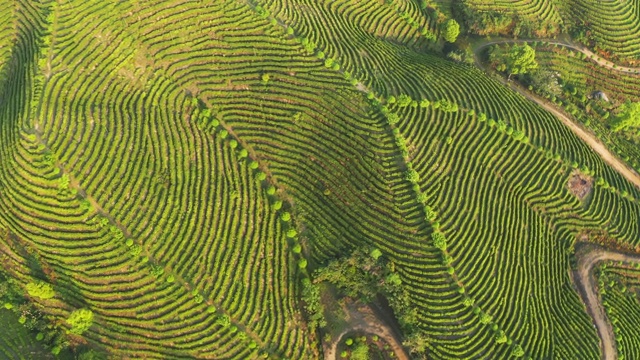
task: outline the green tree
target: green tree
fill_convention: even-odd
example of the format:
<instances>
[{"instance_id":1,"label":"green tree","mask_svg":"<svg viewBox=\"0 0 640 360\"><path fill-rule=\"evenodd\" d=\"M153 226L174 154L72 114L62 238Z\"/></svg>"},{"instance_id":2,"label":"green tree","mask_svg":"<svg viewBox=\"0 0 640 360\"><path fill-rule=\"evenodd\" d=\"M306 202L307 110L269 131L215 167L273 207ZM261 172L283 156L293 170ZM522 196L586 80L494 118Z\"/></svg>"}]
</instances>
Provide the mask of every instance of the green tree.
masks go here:
<instances>
[{"instance_id":1,"label":"green tree","mask_svg":"<svg viewBox=\"0 0 640 360\"><path fill-rule=\"evenodd\" d=\"M356 360L366 360L370 359L369 352L369 348L366 343L358 343L353 349L351 353L351 359Z\"/></svg>"},{"instance_id":2,"label":"green tree","mask_svg":"<svg viewBox=\"0 0 640 360\"><path fill-rule=\"evenodd\" d=\"M617 132L621 130L626 129L630 127L640 127L640 102L633 103L628 101L620 107L619 110L619 114L613 119L611 127L614 132Z\"/></svg>"},{"instance_id":3,"label":"green tree","mask_svg":"<svg viewBox=\"0 0 640 360\"><path fill-rule=\"evenodd\" d=\"M405 172L405 179L410 181L414 183L417 183L420 179L419 174L414 169L410 169Z\"/></svg>"},{"instance_id":4,"label":"green tree","mask_svg":"<svg viewBox=\"0 0 640 360\"><path fill-rule=\"evenodd\" d=\"M405 107L410 105L412 101L412 98L409 96L405 94L402 94L398 96L397 101L397 106L400 107Z\"/></svg>"},{"instance_id":5,"label":"green tree","mask_svg":"<svg viewBox=\"0 0 640 360\"><path fill-rule=\"evenodd\" d=\"M526 354L525 353L523 349L520 345L515 345L514 349L513 347L512 355L515 357L522 357Z\"/></svg>"},{"instance_id":6,"label":"green tree","mask_svg":"<svg viewBox=\"0 0 640 360\"><path fill-rule=\"evenodd\" d=\"M49 299L54 297L55 295L54 291L51 285L46 283L42 281L35 282L37 283L32 282L28 283L26 287L28 294L32 297L36 297L44 300Z\"/></svg>"},{"instance_id":7,"label":"green tree","mask_svg":"<svg viewBox=\"0 0 640 360\"><path fill-rule=\"evenodd\" d=\"M498 344L502 344L507 342L508 339L507 338L506 333L502 330L500 330L496 336L496 341Z\"/></svg>"},{"instance_id":8,"label":"green tree","mask_svg":"<svg viewBox=\"0 0 640 360\"><path fill-rule=\"evenodd\" d=\"M454 43L457 39L460 33L460 27L457 21L453 19L449 19L443 24L442 33L443 37L447 42Z\"/></svg>"},{"instance_id":9,"label":"green tree","mask_svg":"<svg viewBox=\"0 0 640 360\"><path fill-rule=\"evenodd\" d=\"M94 315L92 311L88 309L80 309L71 313L69 317L66 321L67 324L71 325L71 328L68 332L72 334L80 335L90 328L93 322Z\"/></svg>"},{"instance_id":10,"label":"green tree","mask_svg":"<svg viewBox=\"0 0 640 360\"><path fill-rule=\"evenodd\" d=\"M406 337L406 340L403 341L403 345L410 349L411 353L424 353L427 349L429 344L429 340L426 334L419 332L415 332Z\"/></svg>"},{"instance_id":11,"label":"green tree","mask_svg":"<svg viewBox=\"0 0 640 360\"><path fill-rule=\"evenodd\" d=\"M480 316L480 321L481 323L486 325L491 323L493 319L491 315L484 313Z\"/></svg>"},{"instance_id":12,"label":"green tree","mask_svg":"<svg viewBox=\"0 0 640 360\"><path fill-rule=\"evenodd\" d=\"M506 57L506 69L510 75L516 75L529 73L529 72L538 68L538 64L535 59L535 50L527 44L517 45L510 48Z\"/></svg>"},{"instance_id":13,"label":"green tree","mask_svg":"<svg viewBox=\"0 0 640 360\"><path fill-rule=\"evenodd\" d=\"M375 248L370 253L370 255L373 259L378 260L379 257L382 256L382 252L379 249Z\"/></svg>"},{"instance_id":14,"label":"green tree","mask_svg":"<svg viewBox=\"0 0 640 360\"><path fill-rule=\"evenodd\" d=\"M447 243L446 238L444 234L438 231L437 231L432 234L432 237L435 247L443 251L445 251L447 246Z\"/></svg>"}]
</instances>

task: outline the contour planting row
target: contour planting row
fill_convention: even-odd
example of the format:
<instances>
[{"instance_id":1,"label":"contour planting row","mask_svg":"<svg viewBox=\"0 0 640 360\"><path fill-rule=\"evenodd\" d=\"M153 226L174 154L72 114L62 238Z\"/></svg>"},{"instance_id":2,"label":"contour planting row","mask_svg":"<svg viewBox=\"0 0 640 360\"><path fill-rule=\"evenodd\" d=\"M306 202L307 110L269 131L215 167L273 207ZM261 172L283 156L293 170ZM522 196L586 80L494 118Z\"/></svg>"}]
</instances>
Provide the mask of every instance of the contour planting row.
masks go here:
<instances>
[{"instance_id":1,"label":"contour planting row","mask_svg":"<svg viewBox=\"0 0 640 360\"><path fill-rule=\"evenodd\" d=\"M536 22L544 22L550 20L557 23L561 21L559 14L553 1L545 0L525 1L527 0L507 1L501 0L497 1L477 0L465 1L466 5L477 11L483 12L487 11L511 14L513 13Z\"/></svg>"},{"instance_id":2,"label":"contour planting row","mask_svg":"<svg viewBox=\"0 0 640 360\"><path fill-rule=\"evenodd\" d=\"M499 130L460 113L448 113L428 108L408 108L400 113L400 128L406 139L414 167L422 180L421 187L428 196L428 202L440 215L439 226L449 241L447 248L454 260L452 265L468 296L474 298L477 305L488 314L534 358L547 356L560 351L597 355L598 350L594 345L595 333L589 330L590 323L586 314L568 319L561 317L562 311L576 311L582 307L575 293L569 303L558 297L559 290L570 283L563 264L568 266L568 256L556 245L559 235L548 227L557 218L568 217L581 206L565 189L566 179L561 163L545 159L532 146L516 141ZM541 338L538 334L546 331L544 324L552 328L566 326L568 321L573 326L583 328L586 335L571 341ZM468 338L467 348L472 349L484 343L475 343L483 337L478 333L479 338ZM484 352L497 351L497 348L485 348ZM558 309L550 314L548 308Z\"/></svg>"},{"instance_id":3,"label":"contour planting row","mask_svg":"<svg viewBox=\"0 0 640 360\"><path fill-rule=\"evenodd\" d=\"M14 2L9 0L2 0L0 3L0 81L4 80L5 78L6 67L11 57L13 45L16 38L15 17L16 19Z\"/></svg>"},{"instance_id":4,"label":"contour planting row","mask_svg":"<svg viewBox=\"0 0 640 360\"><path fill-rule=\"evenodd\" d=\"M565 90L562 96L565 101L582 109L595 121L586 119L585 123L604 139L608 147L617 153L634 168L640 169L640 151L635 143L638 139L628 136L637 132L632 130L617 134L610 131L607 125L613 118L613 113L609 109L616 105L629 101L635 102L640 100L640 76L626 73L600 66L585 58L579 53L572 52L562 47L557 48L539 47L536 49L538 62L546 69L557 72L565 85ZM587 99L594 91L601 91L605 93L612 103L601 103L596 100Z\"/></svg>"},{"instance_id":5,"label":"contour planting row","mask_svg":"<svg viewBox=\"0 0 640 360\"><path fill-rule=\"evenodd\" d=\"M610 262L601 265L598 271L598 291L608 319L611 323L614 332L617 350L619 359L633 359L640 356L640 331L636 325L640 319L640 299L638 295L638 284L640 280L640 265L629 263Z\"/></svg>"},{"instance_id":6,"label":"contour planting row","mask_svg":"<svg viewBox=\"0 0 640 360\"><path fill-rule=\"evenodd\" d=\"M394 74L395 82L404 71L409 76L398 84L406 89L399 88L391 93L398 94L404 93L413 94L420 94L425 89L434 90L433 83L442 84L455 79L452 83L441 87L447 90L451 89L458 90L451 93L416 97L433 100L440 99L456 99L456 103L488 114L500 118L510 118L539 144L563 154L565 158L574 157L580 159L589 166L601 166L597 156L566 128L557 121L549 121L550 117L540 110L533 110L536 106L524 103L519 95L505 90L500 84L491 84L494 90L502 93L491 96L491 92L479 94L468 100L459 100L472 93L468 90L485 89L487 84L478 87L478 80L486 81L487 79L479 74L477 70L455 65L435 58L430 59L425 63L425 56L405 52L404 58L412 57L410 64L403 64L388 72ZM331 59L336 59L343 69L349 62L348 57L338 53L335 58L329 58L325 53L330 52L325 48L319 47L316 51L317 55ZM433 79L414 75L425 71L425 65L432 67L437 64L438 68L431 76L443 74L442 78ZM478 105L477 100L485 101L498 97L511 103L508 107L504 106L504 101ZM377 91L376 86L380 83L380 79L375 79L374 83L370 83L367 76L362 79L364 86L363 90L370 86ZM385 68L389 68L390 61L398 57L391 57L385 61ZM386 42L376 41L377 46L389 46ZM456 78L463 70L467 74L460 79ZM407 89L406 85L415 83L414 89ZM420 84L425 80L434 80L428 84ZM521 107L525 104L529 107L527 112ZM338 22L335 26L342 25L349 22ZM472 79L476 83L468 84L468 79ZM300 31L307 31L296 28L294 34ZM376 51L376 54L384 54L384 51ZM373 67L367 66L360 68L369 69ZM389 55L397 53L397 48L395 52L389 52ZM559 136L553 136L546 133L553 133ZM382 71L378 76L385 76ZM355 78L361 79L357 73ZM565 140L571 138L571 143ZM382 94L388 93L382 90ZM272 16L268 13L266 17ZM559 139L564 141L555 141Z\"/></svg>"},{"instance_id":7,"label":"contour planting row","mask_svg":"<svg viewBox=\"0 0 640 360\"><path fill-rule=\"evenodd\" d=\"M447 271L456 287L460 296L459 300L466 309L466 314L473 312L480 324L485 325L485 328L475 328L471 337L481 339L476 342L479 346L469 347L469 337L465 335L462 349L457 349L456 357L481 357L490 351L498 350L500 357L506 356L507 347L499 347L495 349L496 344L507 344L511 349L511 355L518 357L524 356L525 352L521 346L508 337L505 331L500 329L500 325L493 321L493 317L474 304L475 300L471 297L466 296L466 289L464 284L460 282L453 266L454 258L447 252L447 238L440 230L441 225L438 219L438 213L434 210L432 200L420 187L420 174L413 167L413 163L410 159L406 141L399 129L394 126L400 118L386 106L381 106L381 112L385 115L395 137L397 146L401 149L407 169L404 177L411 183L418 205L423 208L424 218L433 230L431 237L434 247L442 251L441 256L443 266L447 267ZM389 99L393 109L397 107L394 104L401 108L408 106L410 99L404 94L400 99ZM447 113L457 112L458 108L447 103L438 102L433 106ZM495 333L495 342L487 342L488 335L484 330L490 329ZM427 108L430 104L424 100L420 102L420 108ZM459 307L455 313L464 316L465 310ZM412 100L411 104L416 104L413 108L417 108L418 103ZM478 323L469 323L470 328ZM432 349L432 351L438 353L440 349ZM518 136L523 141L525 137ZM488 347L495 347L489 351ZM447 143L451 143L449 137ZM418 332L424 331L421 328ZM413 326L419 325L414 323Z\"/></svg>"},{"instance_id":8,"label":"contour planting row","mask_svg":"<svg viewBox=\"0 0 640 360\"><path fill-rule=\"evenodd\" d=\"M238 159L220 158L215 170L209 154L221 153L210 139L194 132L193 126L184 124L184 119L171 109L183 107L185 99L174 92L165 96L166 82L159 80L158 86L162 92L156 93L151 85L149 97L129 90L123 80L117 78L104 81L111 85L98 90L91 88L111 76L94 70L79 88L64 85L71 82L78 84L78 73L58 75L56 70L67 67L65 57L73 54L57 53L52 77L45 87L41 122L36 125L55 151L52 156L81 183L83 191L89 194L107 212L112 214L136 236L146 242L155 239L151 252L158 261L175 267L177 271L204 283L210 291L216 291L235 316L247 321L256 304L246 307L246 301L237 299L258 299L257 294L269 293L276 297L280 291L259 289L256 284L266 285L271 282L255 279L247 283L243 279L247 273L257 274L251 268L234 274L237 278L233 286L217 281L225 278L217 268L222 261L213 264L205 260L206 254L215 253L226 258L226 265L240 266L256 255L236 259L234 247L241 244L253 244L245 256L259 252L282 254L279 247L272 248L268 240L279 237L280 229L264 224L254 230L248 226L257 220L237 218L237 207L249 209L248 216L265 210L258 202L244 199L256 199L253 190L241 191L251 180L242 181L242 173L227 179L222 170L232 166ZM281 309L273 309L276 313L260 323L266 339L285 333L279 313ZM129 116L149 120L153 127L146 135L142 126L130 126ZM56 29L57 40L53 45L67 51L75 47L64 45L62 30ZM206 237L199 232L209 228L211 224L229 224L230 228L220 226L219 230ZM214 194L201 185L208 182L227 183L227 187L220 186ZM61 6L57 23L64 28L66 7ZM61 103L58 96L60 92L67 93L75 102ZM110 63L122 56L117 50L111 53L114 60L96 58L98 62ZM146 116L143 112L154 107L153 102L167 104ZM210 248L209 252L201 253L204 244L217 244L225 248ZM289 304L288 314L292 311L291 303L275 297L273 304ZM122 167L118 167L112 162L105 162L108 157L122 160ZM184 132L174 132L172 124L182 124ZM146 151L150 149L171 151L165 155ZM295 341L283 341L290 346L296 346L303 337ZM271 262L279 257L266 255L264 262ZM176 163L162 165L164 159L175 159ZM193 254L199 258L184 258L179 254ZM187 155L181 154L181 146L189 147ZM130 191L141 195L133 199L127 195ZM178 170L177 162L184 170L170 173L167 169ZM206 273L216 281L204 282ZM212 206L218 203L223 210L217 212ZM193 263L207 264L197 268L191 268ZM193 172L197 169L209 169L202 174ZM277 273L273 276L286 278L286 273ZM189 188L190 192L179 192L180 187ZM178 243L193 247L188 249L180 248ZM274 262L275 268L280 270L284 267ZM88 109L87 102L98 105ZM140 150L149 155L141 156L137 155ZM263 301L261 306L270 306L268 301ZM212 236L219 236L220 240L214 242ZM189 111L188 103L184 108L185 114ZM249 284L247 289L237 284ZM280 282L273 282L273 286L279 287ZM57 92L58 86L67 90ZM86 148L77 146L79 140ZM185 240L196 237L197 242ZM263 272L268 274L269 263ZM188 199L202 199L199 203ZM270 313L266 308L260 313ZM211 217L219 213L219 219ZM291 283L286 279L282 284ZM273 323L281 324L274 328Z\"/></svg>"},{"instance_id":9,"label":"contour planting row","mask_svg":"<svg viewBox=\"0 0 640 360\"><path fill-rule=\"evenodd\" d=\"M176 288L169 285L156 288L153 283L154 268L142 268L149 258L135 260L134 247L127 240L126 247L121 236L115 236L119 231L112 226L108 228L93 219L89 224L85 224L86 218L82 219L86 214L74 197L65 200L80 214L75 215L75 224L73 213L67 213L64 218L69 224L58 224L58 228L50 227L51 233L57 234L55 246L47 233L22 235L37 243L36 248L43 249L43 256L60 267L55 277L72 283L57 282L62 294L70 297L65 300L71 303L88 305L101 316L103 321L113 326L98 327L99 333L89 337L101 343L116 341L121 345L132 341L136 345L141 336L150 336L150 331L145 324L152 320L157 323L173 322L179 317L182 325L186 322L192 323L191 328L206 326L218 326L218 319L211 315L205 315L205 304L197 311L194 307L199 302L192 302L191 297L184 288ZM144 352L149 356L154 356L153 345L165 348L164 352L173 356L182 356L188 353L183 346L191 340L183 339L184 335L170 334L171 327L159 326L160 330L153 338L158 340L148 342L145 349L136 348L139 344L122 351ZM214 350L218 354L225 353L229 356L240 349L247 348L246 344L237 343L234 347L225 349L217 345L210 345L209 351ZM89 236L81 242L81 246L70 247L72 241L59 238L65 230L73 230L73 239L77 241L80 233ZM60 198L60 186L55 177L48 182L55 184L55 197ZM165 306L158 299L172 299L173 305ZM73 271L77 271L86 276L70 276L68 272L71 267ZM189 345L190 352L196 354L206 351L202 348L195 350ZM47 253L49 244L56 249L54 255ZM78 253L83 254L83 263L77 263ZM125 328L129 328L127 337L119 334ZM46 199L48 194L40 193L37 199ZM166 339L171 339L173 345L167 346ZM28 164L21 164L19 168L28 168ZM237 353L238 358L242 358L246 355ZM106 284L110 291L104 292ZM118 302L113 302L114 296L118 298ZM65 208L59 205L53 209ZM37 217L43 223L44 217ZM220 336L215 335L209 342ZM184 332L179 325L177 330ZM131 260L137 265L132 267ZM165 310L157 312L161 307ZM226 339L226 343L233 344Z\"/></svg>"},{"instance_id":10,"label":"contour planting row","mask_svg":"<svg viewBox=\"0 0 640 360\"><path fill-rule=\"evenodd\" d=\"M575 298L571 299L573 300L573 306L578 309L580 308L576 306L577 304L576 305L576 300ZM584 320L587 318L585 317L582 319ZM570 349L569 351L571 351ZM575 351L575 348L574 349Z\"/></svg>"},{"instance_id":11,"label":"contour planting row","mask_svg":"<svg viewBox=\"0 0 640 360\"><path fill-rule=\"evenodd\" d=\"M436 257L431 257L426 257L415 264L419 260L414 259L412 262L405 265L405 261L401 258L397 259L397 264L401 264L404 268L402 272L408 276L410 275L411 268L420 268L422 273L428 274L428 276L423 276L416 279L416 282L421 284L416 284L415 289L435 289L442 288L442 290L438 290L434 292L430 292L420 297L416 297L415 301L427 302L428 304L434 306L424 306L428 309L434 309L443 308L450 299L459 304L460 299L453 295L455 292L455 288L450 285L446 284L446 281L443 282L442 275L442 266L437 264L438 260ZM415 208L414 194L408 193L406 206ZM251 102L251 100L234 96L234 98L239 103L229 107L234 108L237 106L241 106L242 103ZM274 89L277 85L276 83L272 84L275 78L271 77L266 87L269 91L275 91ZM268 108L267 95L263 95L259 105L263 108ZM215 99L215 104L222 104L230 100L224 99ZM234 131L240 134L239 126L233 125ZM224 118L226 123L232 123L225 114ZM453 321L455 321L456 316L454 314L453 318L454 320L449 320L448 325L450 326ZM287 126L280 126L281 130L276 132L276 134L287 128ZM269 167L272 169L277 168L277 164ZM256 142L257 140L264 137L261 136L256 136ZM301 206L300 202L296 202L296 207ZM312 119L306 118L307 124ZM274 114L282 113L282 111L279 112L273 111ZM267 111L263 110L263 112L272 113L271 111ZM263 128L264 126L265 122L261 122ZM253 111L248 110L247 113L251 113ZM252 131L260 131L257 128ZM238 138L244 138L241 134ZM420 220L424 223L424 217ZM392 250L387 250L385 246L385 251L394 251ZM295 190L290 193L296 194ZM461 304L456 306L461 308ZM433 270L434 273L429 274ZM439 293L443 290L443 294ZM429 248L426 246L425 250ZM299 145L302 146L303 142ZM435 316L433 315L426 315L429 316Z\"/></svg>"},{"instance_id":12,"label":"contour planting row","mask_svg":"<svg viewBox=\"0 0 640 360\"><path fill-rule=\"evenodd\" d=\"M564 9L573 19L577 26L587 26L590 34L589 40L593 40L596 49L606 54L613 59L619 59L626 62L637 63L640 56L640 39L637 35L640 31L640 4L639 0L623 1L614 1L610 0L597 2L582 0L573 0L564 4Z\"/></svg>"}]
</instances>

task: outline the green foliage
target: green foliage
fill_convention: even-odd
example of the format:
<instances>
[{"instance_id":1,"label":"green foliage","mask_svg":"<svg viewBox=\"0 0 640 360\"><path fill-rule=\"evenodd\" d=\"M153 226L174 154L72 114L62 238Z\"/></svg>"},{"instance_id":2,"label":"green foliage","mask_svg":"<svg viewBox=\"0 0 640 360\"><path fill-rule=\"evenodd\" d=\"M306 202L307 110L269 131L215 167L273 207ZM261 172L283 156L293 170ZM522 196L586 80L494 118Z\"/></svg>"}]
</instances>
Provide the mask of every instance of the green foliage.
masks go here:
<instances>
[{"instance_id":1,"label":"green foliage","mask_svg":"<svg viewBox=\"0 0 640 360\"><path fill-rule=\"evenodd\" d=\"M611 129L615 132L628 129L632 127L635 128L640 127L640 102L633 103L628 101L618 108L619 113L611 122Z\"/></svg>"},{"instance_id":2,"label":"green foliage","mask_svg":"<svg viewBox=\"0 0 640 360\"><path fill-rule=\"evenodd\" d=\"M480 323L485 324L485 325L489 324L493 321L493 317L491 315L484 313L483 312L480 316Z\"/></svg>"},{"instance_id":3,"label":"green foliage","mask_svg":"<svg viewBox=\"0 0 640 360\"><path fill-rule=\"evenodd\" d=\"M295 244L292 249L292 251L296 254L300 254L302 251L302 246L299 244Z\"/></svg>"},{"instance_id":4,"label":"green foliage","mask_svg":"<svg viewBox=\"0 0 640 360\"><path fill-rule=\"evenodd\" d=\"M535 58L535 50L527 44L515 45L508 51L506 59L506 64L508 72L515 75L521 74L525 74L537 68L538 64Z\"/></svg>"},{"instance_id":5,"label":"green foliage","mask_svg":"<svg viewBox=\"0 0 640 360\"><path fill-rule=\"evenodd\" d=\"M231 320L229 316L227 315L221 315L216 319L215 324L224 328L227 328L231 326Z\"/></svg>"},{"instance_id":6,"label":"green foliage","mask_svg":"<svg viewBox=\"0 0 640 360\"><path fill-rule=\"evenodd\" d=\"M507 338L506 333L502 330L500 330L496 336L496 341L498 344L502 344L506 343L508 339Z\"/></svg>"},{"instance_id":7,"label":"green foliage","mask_svg":"<svg viewBox=\"0 0 640 360\"><path fill-rule=\"evenodd\" d=\"M425 216L427 220L427 221L431 222L435 221L437 217L437 213L433 208L429 206L425 206L424 208Z\"/></svg>"},{"instance_id":8,"label":"green foliage","mask_svg":"<svg viewBox=\"0 0 640 360\"><path fill-rule=\"evenodd\" d=\"M519 357L523 357L525 354L524 350L523 349L520 345L515 345L512 351L512 356L519 358Z\"/></svg>"},{"instance_id":9,"label":"green foliage","mask_svg":"<svg viewBox=\"0 0 640 360\"><path fill-rule=\"evenodd\" d=\"M357 345L353 347L351 354L351 359L356 360L368 360L370 359L369 352L369 348L366 343L358 343Z\"/></svg>"},{"instance_id":10,"label":"green foliage","mask_svg":"<svg viewBox=\"0 0 640 360\"><path fill-rule=\"evenodd\" d=\"M402 95L399 95L396 103L398 107L406 107L410 105L412 101L412 98L409 96L405 94L400 94Z\"/></svg>"},{"instance_id":11,"label":"green foliage","mask_svg":"<svg viewBox=\"0 0 640 360\"><path fill-rule=\"evenodd\" d=\"M445 40L450 43L455 43L460 33L460 26L457 21L453 19L449 19L443 24L442 31L442 35Z\"/></svg>"},{"instance_id":12,"label":"green foliage","mask_svg":"<svg viewBox=\"0 0 640 360\"><path fill-rule=\"evenodd\" d=\"M30 296L39 298L43 300L49 299L54 297L55 293L51 285L46 283L42 281L36 282L31 282L26 285L27 292Z\"/></svg>"},{"instance_id":13,"label":"green foliage","mask_svg":"<svg viewBox=\"0 0 640 360\"><path fill-rule=\"evenodd\" d=\"M434 246L442 251L445 251L447 247L447 241L445 236L442 232L436 231L433 232L432 236L431 234Z\"/></svg>"},{"instance_id":14,"label":"green foliage","mask_svg":"<svg viewBox=\"0 0 640 360\"><path fill-rule=\"evenodd\" d=\"M429 343L430 341L428 336L423 333L415 332L404 338L403 345L410 349L412 353L421 354L425 353L428 349Z\"/></svg>"},{"instance_id":15,"label":"green foliage","mask_svg":"<svg viewBox=\"0 0 640 360\"><path fill-rule=\"evenodd\" d=\"M71 329L67 331L72 334L78 335L82 335L85 331L89 329L93 323L94 315L92 311L88 309L78 309L70 314L69 318L67 318L66 323L70 325Z\"/></svg>"},{"instance_id":16,"label":"green foliage","mask_svg":"<svg viewBox=\"0 0 640 360\"><path fill-rule=\"evenodd\" d=\"M408 180L413 183L417 183L421 180L420 179L419 175L416 170L412 169L405 171L405 179Z\"/></svg>"},{"instance_id":17,"label":"green foliage","mask_svg":"<svg viewBox=\"0 0 640 360\"><path fill-rule=\"evenodd\" d=\"M458 105L450 101L445 99L442 99L434 103L434 108L437 108L444 112L449 112L447 113L453 112L457 112L458 110Z\"/></svg>"},{"instance_id":18,"label":"green foliage","mask_svg":"<svg viewBox=\"0 0 640 360\"><path fill-rule=\"evenodd\" d=\"M307 277L302 280L302 299L304 302L304 307L308 316L308 324L311 332L314 333L317 327L321 327L322 328L326 326L326 321L324 315L324 307L321 301L320 288L317 284L313 284Z\"/></svg>"}]
</instances>

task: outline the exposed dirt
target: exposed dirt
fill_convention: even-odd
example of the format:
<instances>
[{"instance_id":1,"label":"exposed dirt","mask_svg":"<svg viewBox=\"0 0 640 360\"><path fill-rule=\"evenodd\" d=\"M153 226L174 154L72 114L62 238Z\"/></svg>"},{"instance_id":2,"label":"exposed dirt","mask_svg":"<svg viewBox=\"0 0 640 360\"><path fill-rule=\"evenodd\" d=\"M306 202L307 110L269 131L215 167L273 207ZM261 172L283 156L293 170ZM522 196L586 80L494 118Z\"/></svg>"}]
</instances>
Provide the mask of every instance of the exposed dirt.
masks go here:
<instances>
[{"instance_id":1,"label":"exposed dirt","mask_svg":"<svg viewBox=\"0 0 640 360\"><path fill-rule=\"evenodd\" d=\"M603 160L617 171L624 177L635 185L640 189L640 175L619 159L593 134L574 122L569 115L565 114L564 111L558 108L548 100L541 98L522 87L501 77L499 80L506 86L517 92L526 98L534 102L557 117L572 131L596 152ZM480 51L487 46L500 43L514 43L533 42L533 40L501 40L483 43L475 49L475 58L477 66L482 69L486 70L479 57ZM568 43L558 41L549 43L556 43L582 52L589 55L590 51ZM613 63L605 60L596 61L603 66L613 68ZM640 69L630 68L621 68L619 67L615 69L621 71L634 72Z\"/></svg>"},{"instance_id":2,"label":"exposed dirt","mask_svg":"<svg viewBox=\"0 0 640 360\"><path fill-rule=\"evenodd\" d=\"M597 263L604 261L621 261L631 263L640 263L640 255L636 254L629 254L605 249L598 246L588 245L576 253L578 261L577 269L573 273L573 279L584 302L588 312L592 317L601 340L602 359L609 360L614 360L618 357L615 345L615 338L613 330L598 296L597 289L597 282L591 271Z\"/></svg>"},{"instance_id":3,"label":"exposed dirt","mask_svg":"<svg viewBox=\"0 0 640 360\"><path fill-rule=\"evenodd\" d=\"M567 185L571 193L575 196L582 201L591 193L593 186L593 179L585 175L578 171L574 171L570 177Z\"/></svg>"},{"instance_id":4,"label":"exposed dirt","mask_svg":"<svg viewBox=\"0 0 640 360\"><path fill-rule=\"evenodd\" d=\"M346 334L357 331L361 331L367 333L378 336L387 342L396 355L396 358L400 360L410 360L409 355L399 338L389 325L383 322L372 307L368 305L358 305L353 303L349 303L342 308L347 316L348 326L337 336L329 343L323 343L324 356L325 360L340 360L337 352L340 341Z\"/></svg>"}]
</instances>

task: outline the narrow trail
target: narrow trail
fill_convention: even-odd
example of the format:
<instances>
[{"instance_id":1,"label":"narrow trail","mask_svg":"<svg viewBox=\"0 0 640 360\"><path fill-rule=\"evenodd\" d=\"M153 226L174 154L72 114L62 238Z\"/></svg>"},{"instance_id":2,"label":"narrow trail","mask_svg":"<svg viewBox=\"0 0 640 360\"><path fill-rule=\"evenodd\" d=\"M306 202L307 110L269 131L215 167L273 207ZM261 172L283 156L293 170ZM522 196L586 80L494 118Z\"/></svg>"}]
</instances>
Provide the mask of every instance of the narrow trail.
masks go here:
<instances>
[{"instance_id":1,"label":"narrow trail","mask_svg":"<svg viewBox=\"0 0 640 360\"><path fill-rule=\"evenodd\" d=\"M375 311L368 305L364 305L357 307L353 303L345 306L344 310L348 315L349 326L345 329L328 344L324 344L324 360L338 360L340 359L337 353L339 344L342 338L347 334L352 332L361 331L367 333L376 335L387 342L396 355L396 358L400 360L411 360L397 335L393 333L390 327L375 315Z\"/></svg>"},{"instance_id":2,"label":"narrow trail","mask_svg":"<svg viewBox=\"0 0 640 360\"><path fill-rule=\"evenodd\" d=\"M599 155L608 164L637 187L640 188L640 175L612 153L595 135L573 121L571 117L555 105L547 100L536 95L519 85L508 81L501 77L498 79L507 87L517 92L527 99L534 102L557 117L573 132L579 137ZM487 71L486 67L482 63L479 55L481 50L491 45L503 43L517 43L532 42L535 40L500 40L486 42L475 48L474 54L476 65L482 70ZM562 41L556 41L555 43L572 48L587 54L593 54L590 51ZM613 63L605 60L601 60L593 59L599 64L606 67L610 63L609 67L613 69ZM616 68L616 70L624 71L623 69L630 70L626 72L635 72L636 68Z\"/></svg>"},{"instance_id":3,"label":"narrow trail","mask_svg":"<svg viewBox=\"0 0 640 360\"><path fill-rule=\"evenodd\" d=\"M617 352L615 344L615 336L611 324L608 320L606 313L599 299L597 291L597 282L592 273L594 266L603 261L620 261L628 263L640 263L640 255L632 255L597 247L589 249L587 253L579 254L577 270L574 271L573 275L574 281L585 304L589 313L592 317L601 340L602 359L609 360L615 360L617 357Z\"/></svg>"},{"instance_id":4,"label":"narrow trail","mask_svg":"<svg viewBox=\"0 0 640 360\"><path fill-rule=\"evenodd\" d=\"M551 39L504 39L500 40L490 41L484 42L475 49L476 59L478 52L490 45L508 43L523 43L544 42L549 44L562 46L585 54L590 60L603 67L625 73L634 73L632 74L640 73L640 67L631 67L619 66L608 60L602 58L584 46L574 44L568 41Z\"/></svg>"}]
</instances>

